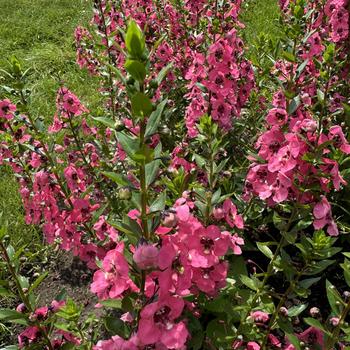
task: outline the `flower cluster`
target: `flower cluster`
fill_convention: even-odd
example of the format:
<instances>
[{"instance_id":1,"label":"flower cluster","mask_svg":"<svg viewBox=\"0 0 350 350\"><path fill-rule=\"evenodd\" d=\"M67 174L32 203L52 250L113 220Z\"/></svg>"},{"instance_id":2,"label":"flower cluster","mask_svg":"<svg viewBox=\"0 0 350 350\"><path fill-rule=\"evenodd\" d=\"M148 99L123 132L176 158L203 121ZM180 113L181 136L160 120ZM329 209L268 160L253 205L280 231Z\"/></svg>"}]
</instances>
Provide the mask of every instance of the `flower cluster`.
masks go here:
<instances>
[{"instance_id":1,"label":"flower cluster","mask_svg":"<svg viewBox=\"0 0 350 350\"><path fill-rule=\"evenodd\" d=\"M287 60L281 60L276 63L274 69L274 74L284 83L286 88L297 91L293 99L287 97L285 92L281 90L274 94L271 108L266 115L266 130L260 136L256 144L258 155L247 174L246 196L253 194L266 201L271 206L288 201L293 201L313 207L314 219L314 227L319 230L326 226L329 235L338 235L338 229L331 215L331 209L326 197L332 189L339 190L346 182L339 172L338 150L347 155L350 150L341 125L334 124L330 117L342 111L343 107L341 103L346 98L339 93L339 83L343 70L332 72L332 76L327 76L325 83L321 78L321 67L330 63L326 53L333 48L327 43L328 35L336 44L348 37L347 31L340 29L344 26L348 29L348 13L343 16L345 10L346 2L329 0L326 6L309 19L310 25L314 30L305 43L295 47L301 65ZM322 96L323 108L320 113L330 116L320 120L318 106L320 96ZM311 10L319 9L320 3L316 1L309 4ZM282 8L288 9L287 3L282 3ZM287 12L290 16L293 11L293 6Z\"/></svg>"}]
</instances>

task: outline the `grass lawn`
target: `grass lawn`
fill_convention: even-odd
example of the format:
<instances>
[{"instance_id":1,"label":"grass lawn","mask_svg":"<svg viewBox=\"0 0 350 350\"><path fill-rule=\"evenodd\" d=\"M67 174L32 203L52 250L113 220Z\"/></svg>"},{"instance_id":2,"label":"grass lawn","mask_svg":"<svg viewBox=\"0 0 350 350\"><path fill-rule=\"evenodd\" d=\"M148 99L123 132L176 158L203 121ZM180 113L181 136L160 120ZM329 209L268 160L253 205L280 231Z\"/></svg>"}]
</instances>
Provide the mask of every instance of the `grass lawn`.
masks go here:
<instances>
[{"instance_id":1,"label":"grass lawn","mask_svg":"<svg viewBox=\"0 0 350 350\"><path fill-rule=\"evenodd\" d=\"M87 72L80 70L75 63L74 30L77 25L87 23L91 16L92 1L85 0L0 0L0 12L2 16L0 23L0 68L6 69L8 57L15 54L25 68L32 68L29 80L29 86L32 91L31 110L33 114L44 116L46 120L50 120L54 114L55 95L61 79L66 85L80 97L85 104L93 110L99 102L99 96L97 92L97 86L93 78L89 76ZM12 174L5 169L0 169L0 211L10 224L10 233L14 240L28 242L37 241L41 235L33 228L25 225L23 217L23 211L18 193L18 188ZM277 37L279 33L277 22L278 15L277 0L247 0L244 5L242 20L246 25L245 35L248 46L261 32L269 33L272 37ZM2 82L0 73L0 86Z\"/></svg>"}]
</instances>

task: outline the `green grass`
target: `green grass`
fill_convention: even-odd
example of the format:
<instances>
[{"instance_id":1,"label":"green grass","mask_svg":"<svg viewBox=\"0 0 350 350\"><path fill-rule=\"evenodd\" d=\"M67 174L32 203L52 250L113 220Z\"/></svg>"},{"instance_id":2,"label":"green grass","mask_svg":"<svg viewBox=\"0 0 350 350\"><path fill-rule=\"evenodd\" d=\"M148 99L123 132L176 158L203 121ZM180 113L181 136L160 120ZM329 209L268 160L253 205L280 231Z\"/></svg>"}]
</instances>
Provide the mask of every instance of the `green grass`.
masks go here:
<instances>
[{"instance_id":1,"label":"green grass","mask_svg":"<svg viewBox=\"0 0 350 350\"><path fill-rule=\"evenodd\" d=\"M81 23L86 24L91 16L91 2L80 0L10 0L0 0L0 12L2 16L0 23L0 68L6 68L8 58L14 54L22 63L25 68L32 68L29 78L29 87L32 91L31 107L35 114L44 116L46 120L51 119L54 111L56 93L60 79L87 103L98 104L98 98L93 78L78 68L75 62L74 35L74 28Z\"/></svg>"},{"instance_id":2,"label":"green grass","mask_svg":"<svg viewBox=\"0 0 350 350\"><path fill-rule=\"evenodd\" d=\"M0 68L6 69L10 55L15 55L22 63L25 68L32 68L29 78L29 87L32 91L31 104L31 112L35 115L42 115L47 122L52 119L55 108L55 96L60 80L80 97L85 104L92 110L100 103L96 81L85 71L80 70L75 63L74 30L78 24L86 24L91 17L92 1L86 0L0 0L0 11L1 15L0 28ZM15 242L22 241L26 242L39 241L40 237L39 233L32 227L24 225L23 210L18 193L18 186L12 174L7 169L0 169L0 211L10 224L10 233ZM255 41L258 35L263 32L268 34L273 38L278 38L280 31L277 21L278 15L277 0L247 0L241 20L246 24L245 39L248 45ZM4 82L0 80L0 85Z\"/></svg>"},{"instance_id":3,"label":"green grass","mask_svg":"<svg viewBox=\"0 0 350 350\"><path fill-rule=\"evenodd\" d=\"M279 21L280 10L278 6L278 0L245 0L243 3L243 11L241 16L241 20L246 26L243 32L246 43L249 46L263 33L268 36L273 40L280 38L282 33L281 28Z\"/></svg>"}]
</instances>

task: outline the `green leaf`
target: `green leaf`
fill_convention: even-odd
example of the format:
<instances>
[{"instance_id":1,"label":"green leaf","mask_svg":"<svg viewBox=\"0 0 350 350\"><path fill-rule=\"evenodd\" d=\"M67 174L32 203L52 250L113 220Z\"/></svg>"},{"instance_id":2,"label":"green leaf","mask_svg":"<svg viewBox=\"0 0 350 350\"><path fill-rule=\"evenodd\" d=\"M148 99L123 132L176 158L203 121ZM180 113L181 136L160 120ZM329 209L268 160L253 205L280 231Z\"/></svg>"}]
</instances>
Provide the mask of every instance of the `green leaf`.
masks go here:
<instances>
[{"instance_id":1,"label":"green leaf","mask_svg":"<svg viewBox=\"0 0 350 350\"><path fill-rule=\"evenodd\" d=\"M272 259L273 255L273 253L267 245L267 243L257 242L257 246L258 248L264 255L270 259Z\"/></svg>"},{"instance_id":2,"label":"green leaf","mask_svg":"<svg viewBox=\"0 0 350 350\"><path fill-rule=\"evenodd\" d=\"M100 123L109 128L114 129L115 127L115 123L112 119L105 117L92 117L92 119Z\"/></svg>"},{"instance_id":3,"label":"green leaf","mask_svg":"<svg viewBox=\"0 0 350 350\"><path fill-rule=\"evenodd\" d=\"M195 317L192 315L186 318L189 320L188 327L188 329L191 335L191 338L188 343L188 348L194 350L198 350L202 349L202 345L204 338L205 333L202 328L201 322Z\"/></svg>"},{"instance_id":4,"label":"green leaf","mask_svg":"<svg viewBox=\"0 0 350 350\"><path fill-rule=\"evenodd\" d=\"M147 164L153 161L154 157L154 150L147 145L145 144L143 144L141 149L138 150L132 157L133 160L139 163L142 163Z\"/></svg>"},{"instance_id":5,"label":"green leaf","mask_svg":"<svg viewBox=\"0 0 350 350\"><path fill-rule=\"evenodd\" d=\"M146 178L146 186L149 187L157 177L161 161L159 160L155 160L151 162L147 164L146 164L145 168Z\"/></svg>"},{"instance_id":6,"label":"green leaf","mask_svg":"<svg viewBox=\"0 0 350 350\"><path fill-rule=\"evenodd\" d=\"M286 59L287 61L291 62L295 62L296 60L295 55L294 57L293 53L287 51L283 51L282 53L282 57Z\"/></svg>"},{"instance_id":7,"label":"green leaf","mask_svg":"<svg viewBox=\"0 0 350 350\"><path fill-rule=\"evenodd\" d=\"M153 110L153 106L151 100L144 93L138 92L131 97L131 101L132 111L134 116L143 118L146 117L150 116Z\"/></svg>"},{"instance_id":8,"label":"green leaf","mask_svg":"<svg viewBox=\"0 0 350 350\"><path fill-rule=\"evenodd\" d=\"M297 95L297 96L293 98L293 99L290 103L288 107L288 114L291 115L297 110L301 103L301 99L299 95Z\"/></svg>"},{"instance_id":9,"label":"green leaf","mask_svg":"<svg viewBox=\"0 0 350 350\"><path fill-rule=\"evenodd\" d=\"M306 219L305 219L298 221L296 225L290 230L290 233L297 233L307 228L312 224L313 220L312 218L308 218Z\"/></svg>"},{"instance_id":10,"label":"green leaf","mask_svg":"<svg viewBox=\"0 0 350 350\"><path fill-rule=\"evenodd\" d=\"M38 287L48 275L48 272L46 271L37 278L30 287L29 289L29 293L30 293Z\"/></svg>"},{"instance_id":11,"label":"green leaf","mask_svg":"<svg viewBox=\"0 0 350 350\"><path fill-rule=\"evenodd\" d=\"M7 233L7 225L4 225L0 227L0 241L2 240Z\"/></svg>"},{"instance_id":12,"label":"green leaf","mask_svg":"<svg viewBox=\"0 0 350 350\"><path fill-rule=\"evenodd\" d=\"M102 174L117 184L121 186L130 186L134 187L132 184L124 175L118 174L114 172L104 172L106 171L100 173Z\"/></svg>"},{"instance_id":13,"label":"green leaf","mask_svg":"<svg viewBox=\"0 0 350 350\"><path fill-rule=\"evenodd\" d=\"M74 321L79 319L81 311L81 308L76 305L74 301L70 298L68 298L65 305L58 310L56 314L58 316L68 321Z\"/></svg>"},{"instance_id":14,"label":"green leaf","mask_svg":"<svg viewBox=\"0 0 350 350\"><path fill-rule=\"evenodd\" d=\"M321 323L321 322L313 318L304 318L305 323L307 323L307 324L320 330L327 334L328 332Z\"/></svg>"},{"instance_id":15,"label":"green leaf","mask_svg":"<svg viewBox=\"0 0 350 350\"><path fill-rule=\"evenodd\" d=\"M300 314L307 308L308 304L302 304L294 306L289 309L288 310L288 316L291 317L298 316Z\"/></svg>"},{"instance_id":16,"label":"green leaf","mask_svg":"<svg viewBox=\"0 0 350 350\"><path fill-rule=\"evenodd\" d=\"M350 287L350 262L349 260L345 258L343 264L341 264L339 265L343 268L344 272L344 277L346 282L349 287Z\"/></svg>"},{"instance_id":17,"label":"green leaf","mask_svg":"<svg viewBox=\"0 0 350 350\"><path fill-rule=\"evenodd\" d=\"M108 221L108 223L119 231L125 234L128 238L130 243L132 244L136 244L138 240L138 238L136 234L132 230L129 226L122 222L118 222Z\"/></svg>"},{"instance_id":18,"label":"green leaf","mask_svg":"<svg viewBox=\"0 0 350 350\"><path fill-rule=\"evenodd\" d=\"M17 311L10 309L0 309L0 320L2 321L13 322L22 324L26 325L28 323L25 314L17 312Z\"/></svg>"},{"instance_id":19,"label":"green leaf","mask_svg":"<svg viewBox=\"0 0 350 350\"><path fill-rule=\"evenodd\" d=\"M129 23L126 34L125 41L126 47L130 56L137 58L141 58L144 52L145 48L145 39L143 34L141 30L137 24L133 19Z\"/></svg>"},{"instance_id":20,"label":"green leaf","mask_svg":"<svg viewBox=\"0 0 350 350\"><path fill-rule=\"evenodd\" d=\"M342 299L335 286L331 284L327 279L326 282L326 288L327 298L333 312L337 315L341 314L342 308L344 305L344 303Z\"/></svg>"},{"instance_id":21,"label":"green leaf","mask_svg":"<svg viewBox=\"0 0 350 350\"><path fill-rule=\"evenodd\" d=\"M158 104L156 110L152 112L146 126L145 135L146 138L151 136L156 133L160 122L163 111L168 101L166 98L165 100L164 100Z\"/></svg>"},{"instance_id":22,"label":"green leaf","mask_svg":"<svg viewBox=\"0 0 350 350\"><path fill-rule=\"evenodd\" d=\"M104 322L107 329L109 331L113 334L116 334L124 338L128 337L127 336L128 330L127 326L123 321L116 317L112 316L107 316L106 318L105 316Z\"/></svg>"},{"instance_id":23,"label":"green leaf","mask_svg":"<svg viewBox=\"0 0 350 350\"><path fill-rule=\"evenodd\" d=\"M6 288L0 286L0 296L5 297L12 297L10 298L16 297L11 291Z\"/></svg>"},{"instance_id":24,"label":"green leaf","mask_svg":"<svg viewBox=\"0 0 350 350\"><path fill-rule=\"evenodd\" d=\"M305 275L312 275L317 274L321 272L327 268L334 263L335 263L335 260L321 260L323 261L318 261L312 268L308 269L306 273L303 274Z\"/></svg>"},{"instance_id":25,"label":"green leaf","mask_svg":"<svg viewBox=\"0 0 350 350\"><path fill-rule=\"evenodd\" d=\"M146 69L144 65L144 64L139 61L135 60L130 60L130 59L126 61L125 66L126 71L130 74L133 78L141 83L143 82L146 76Z\"/></svg>"},{"instance_id":26,"label":"green leaf","mask_svg":"<svg viewBox=\"0 0 350 350\"><path fill-rule=\"evenodd\" d=\"M122 82L125 86L126 84L126 80L125 78L119 69L115 67L115 66L111 64L107 64L107 66L111 71L112 72L114 73L118 80Z\"/></svg>"},{"instance_id":27,"label":"green leaf","mask_svg":"<svg viewBox=\"0 0 350 350\"><path fill-rule=\"evenodd\" d=\"M197 154L194 154L194 157L196 162L199 167L203 169L207 163L207 161L201 156Z\"/></svg>"},{"instance_id":28,"label":"green leaf","mask_svg":"<svg viewBox=\"0 0 350 350\"><path fill-rule=\"evenodd\" d=\"M99 305L100 304L106 307L111 308L121 309L122 307L122 300L120 299L109 299L105 300L99 301Z\"/></svg>"},{"instance_id":29,"label":"green leaf","mask_svg":"<svg viewBox=\"0 0 350 350\"><path fill-rule=\"evenodd\" d=\"M166 66L162 68L157 77L156 80L158 84L159 85L160 85L166 76L169 72L173 65L172 61L171 63L170 63Z\"/></svg>"},{"instance_id":30,"label":"green leaf","mask_svg":"<svg viewBox=\"0 0 350 350\"><path fill-rule=\"evenodd\" d=\"M129 157L133 158L133 157L138 150L139 148L139 144L137 139L130 136L125 133L121 132L117 132L117 139L123 149L127 154Z\"/></svg>"},{"instance_id":31,"label":"green leaf","mask_svg":"<svg viewBox=\"0 0 350 350\"><path fill-rule=\"evenodd\" d=\"M275 211L274 210L273 217L273 221L274 225L277 229L281 231L285 231L287 226L287 220L282 217Z\"/></svg>"},{"instance_id":32,"label":"green leaf","mask_svg":"<svg viewBox=\"0 0 350 350\"><path fill-rule=\"evenodd\" d=\"M284 331L285 333L289 334L293 333L293 327L291 323L288 319L284 318L278 318L277 321L277 323L280 329Z\"/></svg>"},{"instance_id":33,"label":"green leaf","mask_svg":"<svg viewBox=\"0 0 350 350\"><path fill-rule=\"evenodd\" d=\"M166 201L166 191L163 191L156 199L152 204L150 207L150 213L157 212L164 210Z\"/></svg>"},{"instance_id":34,"label":"green leaf","mask_svg":"<svg viewBox=\"0 0 350 350\"><path fill-rule=\"evenodd\" d=\"M19 349L17 345L9 345L7 346L6 346L0 349L1 350L17 350Z\"/></svg>"},{"instance_id":35,"label":"green leaf","mask_svg":"<svg viewBox=\"0 0 350 350\"><path fill-rule=\"evenodd\" d=\"M296 349L297 350L301 350L300 342L298 338L293 334L286 334L287 337L290 342Z\"/></svg>"},{"instance_id":36,"label":"green leaf","mask_svg":"<svg viewBox=\"0 0 350 350\"><path fill-rule=\"evenodd\" d=\"M18 279L22 288L29 288L29 279L26 277L20 275L19 274Z\"/></svg>"},{"instance_id":37,"label":"green leaf","mask_svg":"<svg viewBox=\"0 0 350 350\"><path fill-rule=\"evenodd\" d=\"M243 275L241 275L239 276L242 283L249 288L255 291L258 291L258 286L256 282L256 279L255 281L247 276Z\"/></svg>"},{"instance_id":38,"label":"green leaf","mask_svg":"<svg viewBox=\"0 0 350 350\"><path fill-rule=\"evenodd\" d=\"M313 278L305 279L299 282L299 284L302 288L307 289L309 289L311 286L319 281L320 281L321 277L315 277L317 278Z\"/></svg>"},{"instance_id":39,"label":"green leaf","mask_svg":"<svg viewBox=\"0 0 350 350\"><path fill-rule=\"evenodd\" d=\"M309 61L309 59L306 59L297 69L296 76L297 78L300 77L300 76L306 67Z\"/></svg>"}]
</instances>

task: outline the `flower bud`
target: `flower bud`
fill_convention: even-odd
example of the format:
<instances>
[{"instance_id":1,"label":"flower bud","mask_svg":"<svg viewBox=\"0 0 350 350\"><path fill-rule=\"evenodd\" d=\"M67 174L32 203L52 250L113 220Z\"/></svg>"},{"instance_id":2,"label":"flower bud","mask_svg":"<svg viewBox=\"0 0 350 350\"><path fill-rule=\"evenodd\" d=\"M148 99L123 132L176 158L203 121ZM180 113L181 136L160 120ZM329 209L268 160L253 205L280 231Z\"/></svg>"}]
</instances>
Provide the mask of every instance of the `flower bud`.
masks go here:
<instances>
[{"instance_id":1,"label":"flower bud","mask_svg":"<svg viewBox=\"0 0 350 350\"><path fill-rule=\"evenodd\" d=\"M158 249L154 246L149 244L141 244L136 250L133 256L133 259L139 268L144 270L154 268L158 267L157 266L158 257L159 253Z\"/></svg>"},{"instance_id":2,"label":"flower bud","mask_svg":"<svg viewBox=\"0 0 350 350\"><path fill-rule=\"evenodd\" d=\"M131 192L129 188L121 188L118 193L118 197L122 200L129 200L131 197Z\"/></svg>"},{"instance_id":3,"label":"flower bud","mask_svg":"<svg viewBox=\"0 0 350 350\"><path fill-rule=\"evenodd\" d=\"M350 292L348 291L344 291L343 294L343 296L347 301L350 297Z\"/></svg>"},{"instance_id":4,"label":"flower bud","mask_svg":"<svg viewBox=\"0 0 350 350\"><path fill-rule=\"evenodd\" d=\"M320 311L319 308L315 307L312 307L309 312L312 317L316 317L320 315Z\"/></svg>"},{"instance_id":5,"label":"flower bud","mask_svg":"<svg viewBox=\"0 0 350 350\"><path fill-rule=\"evenodd\" d=\"M335 327L338 326L340 319L337 317L332 317L330 320L330 324Z\"/></svg>"},{"instance_id":6,"label":"flower bud","mask_svg":"<svg viewBox=\"0 0 350 350\"><path fill-rule=\"evenodd\" d=\"M177 223L177 219L175 214L170 212L166 212L164 216L162 222L162 226L168 227L169 228L174 227Z\"/></svg>"},{"instance_id":7,"label":"flower bud","mask_svg":"<svg viewBox=\"0 0 350 350\"><path fill-rule=\"evenodd\" d=\"M27 310L27 308L24 303L19 304L16 308L16 311L20 313L25 313Z\"/></svg>"},{"instance_id":8,"label":"flower bud","mask_svg":"<svg viewBox=\"0 0 350 350\"><path fill-rule=\"evenodd\" d=\"M222 208L218 207L217 207L213 209L212 213L214 217L216 220L220 220L224 218L224 210Z\"/></svg>"},{"instance_id":9,"label":"flower bud","mask_svg":"<svg viewBox=\"0 0 350 350\"><path fill-rule=\"evenodd\" d=\"M285 307L281 307L279 311L279 312L282 316L287 317L288 315L288 309Z\"/></svg>"}]
</instances>

